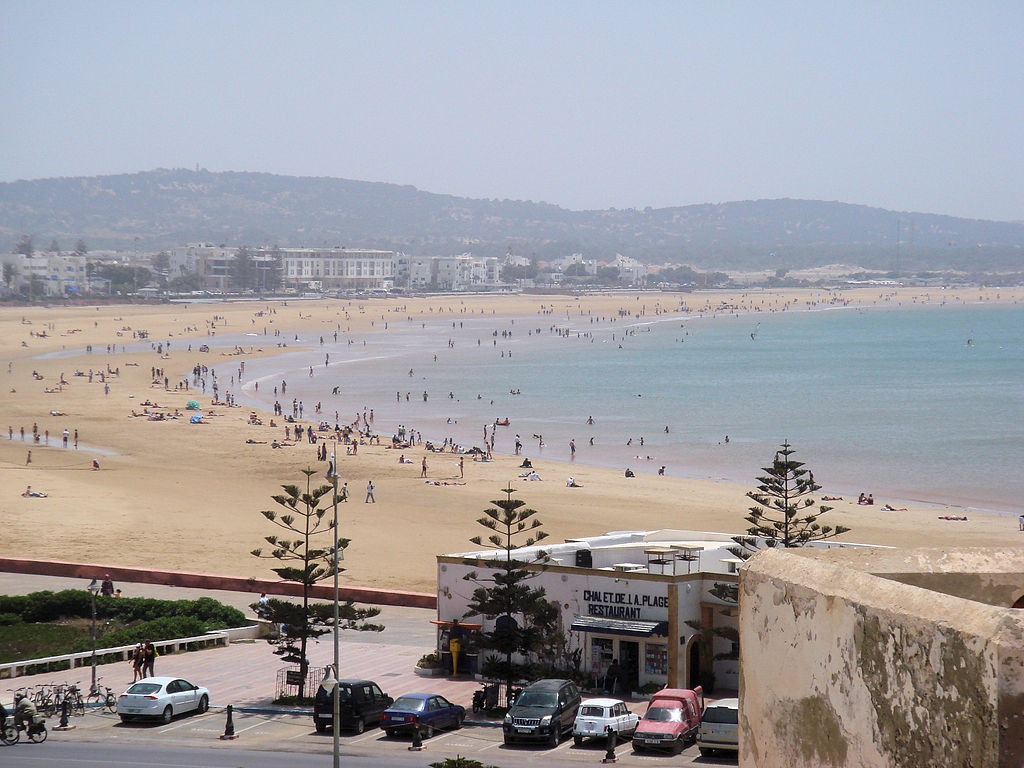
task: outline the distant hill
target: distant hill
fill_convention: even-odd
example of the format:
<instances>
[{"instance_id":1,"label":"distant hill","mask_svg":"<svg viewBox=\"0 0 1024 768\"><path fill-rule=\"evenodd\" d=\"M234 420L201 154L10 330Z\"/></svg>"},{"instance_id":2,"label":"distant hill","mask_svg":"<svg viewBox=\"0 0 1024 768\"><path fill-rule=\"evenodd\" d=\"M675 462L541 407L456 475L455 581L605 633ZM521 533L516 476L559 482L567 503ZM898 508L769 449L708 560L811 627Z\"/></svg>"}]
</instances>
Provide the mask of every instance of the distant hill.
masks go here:
<instances>
[{"instance_id":1,"label":"distant hill","mask_svg":"<svg viewBox=\"0 0 1024 768\"><path fill-rule=\"evenodd\" d=\"M545 259L582 251L587 258L606 259L619 252L649 263L684 263L703 269L803 268L840 262L877 270L1024 271L1024 222L1007 223L893 211L836 202L793 200L762 200L654 209L571 211L551 204L506 200L478 200L420 191L408 186L327 178L291 177L260 173L158 170L115 176L46 179L0 183L0 251L10 251L23 234L32 235L37 249L46 248L54 238L68 251L81 237L91 249L111 248L151 250L200 241L238 245L258 245L379 247L425 256L470 252L479 255L502 255L508 252Z\"/></svg>"}]
</instances>

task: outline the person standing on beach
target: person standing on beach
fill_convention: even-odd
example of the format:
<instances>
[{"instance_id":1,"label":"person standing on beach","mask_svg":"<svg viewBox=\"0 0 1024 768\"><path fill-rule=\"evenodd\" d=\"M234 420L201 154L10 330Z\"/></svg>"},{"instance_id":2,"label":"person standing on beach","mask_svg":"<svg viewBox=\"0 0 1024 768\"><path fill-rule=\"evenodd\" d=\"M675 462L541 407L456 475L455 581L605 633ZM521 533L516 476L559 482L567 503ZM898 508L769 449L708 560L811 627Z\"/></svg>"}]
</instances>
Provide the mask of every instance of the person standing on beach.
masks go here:
<instances>
[{"instance_id":1,"label":"person standing on beach","mask_svg":"<svg viewBox=\"0 0 1024 768\"><path fill-rule=\"evenodd\" d=\"M371 479L367 484L365 503L375 503L374 493L375 487Z\"/></svg>"},{"instance_id":2,"label":"person standing on beach","mask_svg":"<svg viewBox=\"0 0 1024 768\"><path fill-rule=\"evenodd\" d=\"M575 461L576 445L574 439L570 439L569 444L570 451L571 461Z\"/></svg>"},{"instance_id":3,"label":"person standing on beach","mask_svg":"<svg viewBox=\"0 0 1024 768\"><path fill-rule=\"evenodd\" d=\"M459 462L459 466L460 478L464 478L464 457L460 456ZM1022 516L1022 521L1024 521L1024 516ZM1024 530L1024 525L1022 525L1022 530Z\"/></svg>"},{"instance_id":4,"label":"person standing on beach","mask_svg":"<svg viewBox=\"0 0 1024 768\"><path fill-rule=\"evenodd\" d=\"M427 478L427 471L428 467L427 462L425 457L423 457L421 465L421 478Z\"/></svg>"}]
</instances>

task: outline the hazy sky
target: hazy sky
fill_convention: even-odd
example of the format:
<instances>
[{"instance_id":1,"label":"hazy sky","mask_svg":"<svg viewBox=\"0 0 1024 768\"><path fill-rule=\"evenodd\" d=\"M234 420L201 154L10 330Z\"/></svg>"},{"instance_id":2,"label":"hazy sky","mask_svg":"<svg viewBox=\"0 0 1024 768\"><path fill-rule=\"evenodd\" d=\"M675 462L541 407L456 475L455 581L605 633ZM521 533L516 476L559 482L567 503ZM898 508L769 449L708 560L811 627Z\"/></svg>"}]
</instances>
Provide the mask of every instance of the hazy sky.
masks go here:
<instances>
[{"instance_id":1,"label":"hazy sky","mask_svg":"<svg viewBox=\"0 0 1024 768\"><path fill-rule=\"evenodd\" d=\"M205 2L0 0L0 181L184 167L338 177L413 185L422 190L474 197L544 201L570 208L654 207L781 197L834 200L902 210L994 219L1024 219L1024 2L855 1L553 2Z\"/></svg>"}]
</instances>

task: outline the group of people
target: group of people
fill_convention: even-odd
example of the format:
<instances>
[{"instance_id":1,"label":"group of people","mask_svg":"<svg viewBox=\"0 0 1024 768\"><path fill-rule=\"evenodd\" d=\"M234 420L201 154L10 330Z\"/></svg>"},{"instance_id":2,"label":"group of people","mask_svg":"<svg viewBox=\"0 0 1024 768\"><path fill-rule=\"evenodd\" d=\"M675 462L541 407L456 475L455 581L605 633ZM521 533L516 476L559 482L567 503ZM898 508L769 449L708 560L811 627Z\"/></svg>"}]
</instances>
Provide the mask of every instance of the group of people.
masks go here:
<instances>
[{"instance_id":1,"label":"group of people","mask_svg":"<svg viewBox=\"0 0 1024 768\"><path fill-rule=\"evenodd\" d=\"M866 494L862 492L859 495L857 503L860 505L874 505L873 494Z\"/></svg>"},{"instance_id":2,"label":"group of people","mask_svg":"<svg viewBox=\"0 0 1024 768\"><path fill-rule=\"evenodd\" d=\"M131 655L129 662L132 666L134 675L133 682L137 681L144 678L154 676L154 665L156 657L159 655L156 649L149 640L144 643L138 643Z\"/></svg>"}]
</instances>

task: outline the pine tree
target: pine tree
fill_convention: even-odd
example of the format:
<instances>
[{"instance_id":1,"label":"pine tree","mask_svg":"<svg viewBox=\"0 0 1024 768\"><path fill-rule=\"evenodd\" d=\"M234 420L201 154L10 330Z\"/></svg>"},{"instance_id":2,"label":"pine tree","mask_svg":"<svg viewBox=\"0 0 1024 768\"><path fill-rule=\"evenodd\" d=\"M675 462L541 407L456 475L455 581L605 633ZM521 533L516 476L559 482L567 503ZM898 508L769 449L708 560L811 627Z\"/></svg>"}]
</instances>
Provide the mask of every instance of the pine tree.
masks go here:
<instances>
[{"instance_id":1,"label":"pine tree","mask_svg":"<svg viewBox=\"0 0 1024 768\"><path fill-rule=\"evenodd\" d=\"M262 511L263 517L298 538L287 539L272 535L264 538L272 548L269 554L264 554L261 548L250 553L259 558L273 558L281 562L281 566L272 569L284 581L302 584L302 605L282 600L270 599L266 607L253 604L252 608L265 619L283 628L278 636L267 641L276 646L274 652L286 662L298 664L302 673L298 694L301 699L305 693L305 680L308 667L307 642L331 631L333 627L333 603L311 603L309 596L311 586L334 576L336 563L343 559L343 554L351 539L338 539L338 557L336 562L333 535L326 547L318 544L323 535L333 533L333 520L325 518L329 507L320 507L321 502L333 503L332 484L311 488L311 477L317 473L309 468L301 471L306 477L306 489L303 493L297 485L282 485L284 493L272 496L273 500L288 512L280 515L272 510ZM379 608L357 608L352 600L339 604L339 629L351 629L363 631L382 631L385 627L366 621L380 614Z\"/></svg>"},{"instance_id":2,"label":"pine tree","mask_svg":"<svg viewBox=\"0 0 1024 768\"><path fill-rule=\"evenodd\" d=\"M815 505L815 500L811 495L822 488L814 480L813 472L804 468L804 464L790 457L795 451L787 441L783 443L770 466L762 468L765 474L759 478L757 490L748 492L747 496L755 502L745 519L751 524L745 536L733 537L739 546L732 550L739 557L745 559L763 547L794 548L833 538L849 531L848 527L839 525L835 527L819 525L818 519L833 508L823 504Z\"/></svg>"},{"instance_id":3,"label":"pine tree","mask_svg":"<svg viewBox=\"0 0 1024 768\"><path fill-rule=\"evenodd\" d=\"M476 615L496 618L494 631L482 634L480 648L497 651L505 657L501 671L509 691L515 676L512 661L513 653L528 655L542 647L546 634L552 630L551 604L545 599L545 590L540 587L530 587L527 582L538 575L548 560L547 554L541 549L528 561L513 556L513 551L522 547L530 547L547 537L535 510L525 507L525 501L512 498L515 489L505 488L506 498L492 501L495 506L484 510L477 522L492 532L485 541L481 536L472 537L472 543L502 551L505 556L494 558L492 575L483 576L474 571L463 578L479 585L474 589L465 617ZM541 570L527 569L530 564L540 564ZM524 534L526 539L517 543L516 539Z\"/></svg>"}]
</instances>

